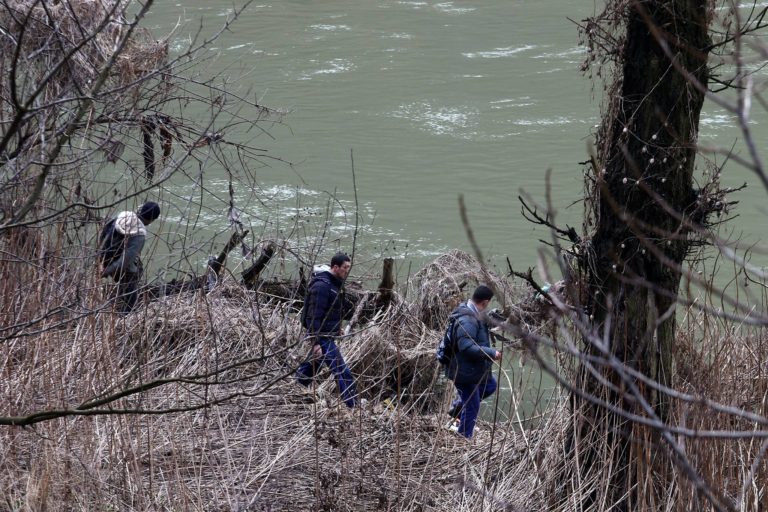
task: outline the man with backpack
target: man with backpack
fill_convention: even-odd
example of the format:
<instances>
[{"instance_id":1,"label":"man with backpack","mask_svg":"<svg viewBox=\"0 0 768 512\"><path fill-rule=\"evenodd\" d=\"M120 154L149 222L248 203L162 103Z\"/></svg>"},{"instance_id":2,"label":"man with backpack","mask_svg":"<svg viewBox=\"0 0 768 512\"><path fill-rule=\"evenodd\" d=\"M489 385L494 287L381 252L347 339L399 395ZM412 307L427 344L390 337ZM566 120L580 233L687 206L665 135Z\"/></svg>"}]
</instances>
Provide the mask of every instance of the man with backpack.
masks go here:
<instances>
[{"instance_id":1,"label":"man with backpack","mask_svg":"<svg viewBox=\"0 0 768 512\"><path fill-rule=\"evenodd\" d=\"M98 258L102 266L101 278L111 277L117 284L117 298L120 312L125 313L130 312L134 307L137 301L139 284L143 273L143 266L140 257L146 238L146 227L160 216L160 208L157 203L149 201L141 205L137 212L125 211L121 212L104 226L100 234Z\"/></svg>"},{"instance_id":2,"label":"man with backpack","mask_svg":"<svg viewBox=\"0 0 768 512\"><path fill-rule=\"evenodd\" d=\"M445 363L446 376L453 381L459 396L452 406L452 417L457 416L448 428L468 438L472 437L481 401L495 392L497 388L497 383L491 372L492 363L501 359L501 352L491 347L488 327L481 317L482 313L488 306L493 296L493 291L485 285L480 285L474 291L471 299L457 307L451 314L448 327L443 343L444 356L438 349L438 358Z\"/></svg>"},{"instance_id":3,"label":"man with backpack","mask_svg":"<svg viewBox=\"0 0 768 512\"><path fill-rule=\"evenodd\" d=\"M351 267L351 258L343 253L338 253L331 258L330 269L315 273L310 281L302 315L302 324L307 330L308 337L312 342L312 349L308 358L296 371L296 380L305 387L311 385L315 376L323 364L329 367L335 378L342 398L347 407L353 408L357 401L355 382L334 339L342 334L341 325L343 319L353 312L353 305L345 296L342 287Z\"/></svg>"}]
</instances>

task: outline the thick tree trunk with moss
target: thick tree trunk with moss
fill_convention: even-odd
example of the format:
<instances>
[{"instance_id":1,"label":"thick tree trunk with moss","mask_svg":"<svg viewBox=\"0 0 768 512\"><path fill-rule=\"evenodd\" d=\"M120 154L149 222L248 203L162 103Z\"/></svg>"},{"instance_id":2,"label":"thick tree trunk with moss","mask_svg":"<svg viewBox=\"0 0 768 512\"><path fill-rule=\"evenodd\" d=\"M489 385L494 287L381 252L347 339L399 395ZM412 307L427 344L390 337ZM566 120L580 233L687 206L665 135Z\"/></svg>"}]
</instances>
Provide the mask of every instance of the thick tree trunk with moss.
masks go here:
<instances>
[{"instance_id":1,"label":"thick tree trunk with moss","mask_svg":"<svg viewBox=\"0 0 768 512\"><path fill-rule=\"evenodd\" d=\"M587 307L600 338L609 342L609 351L620 361L664 385L670 385L673 373L674 307L680 279L679 268L689 248L685 222L680 220L696 208L693 174L698 125L704 94L691 83L691 77L706 87L709 5L708 0L652 0L628 3L626 14L626 38L620 48L621 67L611 90L597 140L597 166L587 228L591 230L589 260L585 266L588 297ZM602 407L574 395L574 428L570 446L582 479L601 474L602 485L612 486L606 496L622 510L648 509L657 492L667 492L665 450L657 432L643 428ZM665 420L669 409L665 397L637 380L628 383L620 374L605 367L593 366L603 382L583 364L578 376L581 389L631 413ZM629 392L634 384L655 412L651 416ZM605 355L587 339L586 351L593 355ZM659 40L666 46L674 61L666 54ZM595 499L595 493L589 493L585 500Z\"/></svg>"}]
</instances>

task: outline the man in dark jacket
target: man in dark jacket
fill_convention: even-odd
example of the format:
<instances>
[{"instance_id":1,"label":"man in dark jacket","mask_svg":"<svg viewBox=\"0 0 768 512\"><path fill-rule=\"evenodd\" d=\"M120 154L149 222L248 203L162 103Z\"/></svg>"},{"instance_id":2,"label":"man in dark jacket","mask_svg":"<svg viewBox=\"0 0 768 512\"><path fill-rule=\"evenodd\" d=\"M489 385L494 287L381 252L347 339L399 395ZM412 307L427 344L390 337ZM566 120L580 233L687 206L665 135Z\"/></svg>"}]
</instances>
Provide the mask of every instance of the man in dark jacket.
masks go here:
<instances>
[{"instance_id":1,"label":"man in dark jacket","mask_svg":"<svg viewBox=\"0 0 768 512\"><path fill-rule=\"evenodd\" d=\"M352 310L352 304L345 299L342 287L344 281L348 275L351 265L350 257L342 253L338 253L331 259L330 270L316 273L310 283L304 307L308 337L313 341L312 351L307 361L298 368L296 374L297 381L304 386L309 386L322 365L328 366L335 377L342 399L349 408L354 407L356 400L356 389L353 377L333 339L342 334L341 325L343 320Z\"/></svg>"},{"instance_id":2,"label":"man in dark jacket","mask_svg":"<svg viewBox=\"0 0 768 512\"><path fill-rule=\"evenodd\" d=\"M487 324L481 319L481 314L488 306L493 296L493 290L481 284L475 290L470 300L458 306L451 314L455 319L452 336L453 344L453 356L446 368L446 376L453 381L460 397L454 404L453 409L461 411L458 418L450 428L468 438L472 436L479 410L481 400L493 394L497 388L497 383L491 372L492 363L501 359L501 352L491 347Z\"/></svg>"},{"instance_id":3,"label":"man in dark jacket","mask_svg":"<svg viewBox=\"0 0 768 512\"><path fill-rule=\"evenodd\" d=\"M102 265L101 278L111 277L117 284L117 297L120 311L124 313L131 311L137 302L139 285L143 272L143 266L140 257L146 238L146 227L159 217L160 209L158 204L150 201L143 204L137 212L125 211L120 213L106 224L100 233L98 258Z\"/></svg>"}]
</instances>

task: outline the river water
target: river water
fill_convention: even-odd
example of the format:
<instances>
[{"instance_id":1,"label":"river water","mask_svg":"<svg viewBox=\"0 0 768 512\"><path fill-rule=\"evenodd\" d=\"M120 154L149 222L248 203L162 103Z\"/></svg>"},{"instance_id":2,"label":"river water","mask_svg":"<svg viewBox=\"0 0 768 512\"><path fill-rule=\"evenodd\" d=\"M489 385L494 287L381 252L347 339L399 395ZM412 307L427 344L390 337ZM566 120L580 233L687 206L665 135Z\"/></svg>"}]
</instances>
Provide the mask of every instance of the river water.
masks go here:
<instances>
[{"instance_id":1,"label":"river water","mask_svg":"<svg viewBox=\"0 0 768 512\"><path fill-rule=\"evenodd\" d=\"M297 193L324 199L331 193L349 210L354 209L353 154L358 207L365 230L356 249L389 254L418 266L434 255L454 247L469 250L466 232L461 225L457 197L464 194L473 230L485 255L496 261L507 257L519 269L534 265L540 239L548 235L522 218L517 197L521 189L544 202L546 171L551 168L552 199L562 223L581 224L582 165L591 131L598 121L601 89L577 71L585 53L578 43L575 21L594 13L592 1L547 2L503 0L452 2L373 0L284 0L252 4L215 44L215 59L206 62L204 73L224 72L237 79L233 87L251 91L264 105L288 111L283 123L268 127L272 138L262 136L253 143L292 165L274 164L259 170L258 180L273 197L295 207ZM181 50L201 20L210 31L222 24L232 9L199 0L188 0L181 4L157 3L147 22L159 37L169 32L179 19L185 24L172 35L172 49ZM726 184L754 183L738 197L742 202L737 229L758 235L765 211L761 206L765 191L746 172L733 165L723 176ZM701 118L702 139L729 145L737 137L731 117L711 104ZM341 247L349 250L349 239L341 236ZM251 205L240 205L247 220Z\"/></svg>"},{"instance_id":2,"label":"river water","mask_svg":"<svg viewBox=\"0 0 768 512\"><path fill-rule=\"evenodd\" d=\"M274 162L256 173L266 195L284 206L285 223L298 204L316 206L333 194L348 225L338 229L323 256L338 248L351 249L350 214L357 203L362 227L355 249L371 256L395 255L401 275L408 264L417 270L424 262L453 247L471 251L460 217L457 197L463 193L475 236L486 257L499 264L508 257L517 270L536 264L539 239L549 235L522 218L517 197L521 190L544 202L547 170L551 169L551 195L561 222L581 226L582 162L591 132L598 122L601 86L582 76L578 69L586 51L579 46L575 21L594 13L592 0L543 2L530 0L449 1L341 0L281 0L252 4L215 44L215 58L206 63L204 73L225 72L239 79L232 85L259 98L259 103L287 111L284 122L269 127L270 137L258 136L252 143L291 165ZM173 50L181 50L202 19L208 30L218 27L231 12L227 3L187 0L183 4L157 3L147 22L159 37L169 32L179 19L184 23L171 37ZM725 185L752 184L736 198L742 201L735 227L749 241L759 240L765 216L763 188L744 171L733 164L723 173ZM701 121L701 140L729 146L737 136L732 118L715 105L707 105ZM263 217L256 204L239 204L242 218L255 223ZM766 136L764 115L754 121L758 135Z\"/></svg>"}]
</instances>

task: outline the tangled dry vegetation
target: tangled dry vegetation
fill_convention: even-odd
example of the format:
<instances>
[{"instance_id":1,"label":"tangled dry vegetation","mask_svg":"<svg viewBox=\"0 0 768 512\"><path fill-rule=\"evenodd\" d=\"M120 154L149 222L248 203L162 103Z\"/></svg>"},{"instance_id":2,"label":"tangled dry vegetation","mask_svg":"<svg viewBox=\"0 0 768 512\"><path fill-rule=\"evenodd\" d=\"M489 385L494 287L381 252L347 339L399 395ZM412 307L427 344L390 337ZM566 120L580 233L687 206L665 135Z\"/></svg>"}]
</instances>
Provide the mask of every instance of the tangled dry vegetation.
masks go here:
<instances>
[{"instance_id":1,"label":"tangled dry vegetation","mask_svg":"<svg viewBox=\"0 0 768 512\"><path fill-rule=\"evenodd\" d=\"M3 63L9 67L12 56L21 55L26 66L31 66L42 74L54 71L58 72L48 83L45 101L55 98L74 86L84 87L95 79L113 54L115 43L130 29L125 11L127 4L123 2L105 2L93 0L42 3L37 0L24 0L4 3L0 11L0 25L15 37L0 37L0 50L4 55ZM110 78L114 83L130 89L134 81L163 64L168 56L167 41L156 41L148 29L138 28L110 72ZM62 54L72 54L66 66L60 66ZM93 34L93 38L83 41L83 34ZM21 47L17 47L17 42L21 42Z\"/></svg>"},{"instance_id":2,"label":"tangled dry vegetation","mask_svg":"<svg viewBox=\"0 0 768 512\"><path fill-rule=\"evenodd\" d=\"M2 507L14 510L392 510L475 510L481 503L506 510L530 510L537 497L537 460L544 449L540 432L523 432L511 423L482 423L474 441L468 442L443 429L451 388L445 385L434 359L434 347L441 333L426 326L419 317L423 295L436 293L422 280L412 305L396 294L392 305L339 342L368 404L351 412L339 402L332 379L321 376L315 389L301 388L290 376L306 352L294 305L276 300L259 304L259 295L228 281L206 295L199 292L165 298L123 318L104 313L83 320L77 326L11 342L4 354L2 396L14 414L59 408L85 410L130 388L144 390L97 408L108 414L54 419L25 428L7 427L0 433ZM452 271L463 262L466 282L477 282L481 268L466 254L454 252L435 263Z\"/></svg>"},{"instance_id":3,"label":"tangled dry vegetation","mask_svg":"<svg viewBox=\"0 0 768 512\"><path fill-rule=\"evenodd\" d=\"M527 291L493 274L486 274L469 255L456 251L439 258L416 276L409 291L412 303L396 294L389 308L356 327L340 344L368 404L351 411L344 407L327 372L313 390L297 386L290 377L306 352L294 305L247 290L228 280L207 294L199 291L165 298L122 318L103 312L58 329L5 342L0 396L11 414L74 409L82 415L48 420L28 427L3 427L0 431L0 510L420 510L431 511L454 510L606 510L598 504L584 509L578 499L586 489L606 482L585 481L563 493L563 482L577 482L574 465L563 458L570 418L565 400L552 400L550 412L536 427L522 429L516 420L481 421L475 440L468 442L443 429L451 393L434 362L434 347L441 333L423 322L426 303L430 315L445 314L453 301L477 281L491 279L511 305L532 311ZM745 337L712 324L704 340L696 318L680 331L678 376L681 390L765 413L768 369L756 354L767 346L762 330ZM728 440L688 439L688 454L708 482L749 503L743 510L759 510L764 488L742 488L752 480L748 462L760 448L752 439ZM675 400L673 424L722 429L728 415L714 415L704 406ZM669 500L657 510L694 510L696 491L681 473ZM756 469L757 483L767 479L764 465ZM436 296L441 296L445 308L435 314ZM751 428L748 424L731 425L735 429Z\"/></svg>"},{"instance_id":4,"label":"tangled dry vegetation","mask_svg":"<svg viewBox=\"0 0 768 512\"><path fill-rule=\"evenodd\" d=\"M764 355L768 350L768 335L763 327L737 327L725 322L708 322L704 313L689 311L687 323L679 331L675 357L677 362L677 379L675 387L682 393L703 398L697 404L676 399L672 424L688 426L698 431L722 431L741 434L732 437L691 439L685 444L688 456L705 480L745 511L760 511L768 509L768 463L765 459L768 442L758 433L765 430L765 426L746 418L712 410L704 400L730 406L763 418L768 417L768 364ZM679 474L677 481L680 492L680 500L691 501L696 495L696 488Z\"/></svg>"}]
</instances>

